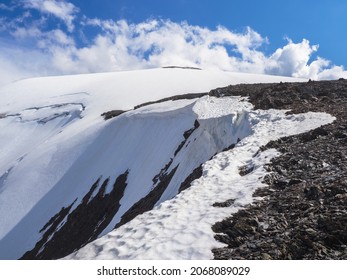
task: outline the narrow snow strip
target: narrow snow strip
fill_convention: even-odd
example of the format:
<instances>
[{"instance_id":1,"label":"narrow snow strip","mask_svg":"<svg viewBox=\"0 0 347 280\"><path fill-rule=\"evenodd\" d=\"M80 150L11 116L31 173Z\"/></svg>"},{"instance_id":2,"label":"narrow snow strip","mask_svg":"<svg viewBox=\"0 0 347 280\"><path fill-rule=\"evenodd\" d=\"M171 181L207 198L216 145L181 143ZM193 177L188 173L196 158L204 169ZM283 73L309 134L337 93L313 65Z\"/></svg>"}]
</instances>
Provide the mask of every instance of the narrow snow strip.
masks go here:
<instances>
[{"instance_id":1,"label":"narrow snow strip","mask_svg":"<svg viewBox=\"0 0 347 280\"><path fill-rule=\"evenodd\" d=\"M253 201L252 195L255 189L264 186L260 180L267 174L263 166L279 154L276 150L268 150L262 153L258 153L260 147L272 140L291 135L302 133L333 121L334 117L324 113L310 113L294 115L285 115L285 111L275 110L258 110L249 112L248 116L253 128L253 133L239 142L234 149L218 154L211 160L205 163L203 167L203 176L193 182L191 187L174 198L164 202L150 211L138 216L130 222L99 239L87 245L78 251L65 258L68 259L213 259L211 248L225 246L215 240L211 226L216 222L225 218ZM254 171L242 177L239 174L239 168L247 164L254 164ZM235 200L232 206L224 208L219 208L211 206L216 202L223 202L229 199Z\"/></svg>"}]
</instances>

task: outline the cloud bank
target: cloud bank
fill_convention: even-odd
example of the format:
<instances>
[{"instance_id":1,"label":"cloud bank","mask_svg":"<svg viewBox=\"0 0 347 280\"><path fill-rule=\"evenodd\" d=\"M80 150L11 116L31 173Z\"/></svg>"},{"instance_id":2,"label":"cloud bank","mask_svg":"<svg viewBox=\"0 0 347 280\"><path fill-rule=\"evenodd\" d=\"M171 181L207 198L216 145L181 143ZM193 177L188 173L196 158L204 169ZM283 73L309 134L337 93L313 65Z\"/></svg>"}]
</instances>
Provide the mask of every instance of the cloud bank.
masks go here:
<instances>
[{"instance_id":1,"label":"cloud bank","mask_svg":"<svg viewBox=\"0 0 347 280\"><path fill-rule=\"evenodd\" d=\"M263 37L249 26L244 32L238 33L221 26L212 29L191 25L186 22L177 22L153 19L141 23L131 24L124 20L115 21L111 20L91 19L79 14L79 9L67 1L27 0L24 5L25 11L22 17L10 21L0 18L3 28L13 39L18 47L0 45L0 64L2 65L0 83L3 84L11 80L30 76L71 74L114 71L160 67L171 65L190 66L204 68L216 68L227 71L270 74L317 79L334 79L342 77L347 78L347 71L341 66L334 65L329 61L321 57L313 58L313 54L318 53L319 45L311 45L308 40L304 39L300 42L295 43L289 39L283 47L277 49L271 54L267 54L260 49L270 43L268 39ZM47 25L47 14L64 23L65 29L58 26ZM32 10L39 11L43 16L34 19L30 12ZM94 36L88 35L90 29L96 31ZM78 40L84 40L82 45ZM22 47L28 44L32 47Z\"/></svg>"}]
</instances>

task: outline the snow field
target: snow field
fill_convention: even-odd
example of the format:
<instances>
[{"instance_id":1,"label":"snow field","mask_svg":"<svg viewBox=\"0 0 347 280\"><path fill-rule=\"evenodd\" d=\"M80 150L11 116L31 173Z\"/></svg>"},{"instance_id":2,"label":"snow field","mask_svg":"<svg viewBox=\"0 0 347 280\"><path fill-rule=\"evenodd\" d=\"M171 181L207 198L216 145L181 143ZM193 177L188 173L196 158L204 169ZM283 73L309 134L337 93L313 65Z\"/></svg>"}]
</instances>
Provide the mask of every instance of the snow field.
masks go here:
<instances>
[{"instance_id":1,"label":"snow field","mask_svg":"<svg viewBox=\"0 0 347 280\"><path fill-rule=\"evenodd\" d=\"M178 166L175 176L157 204L158 209L166 205L161 203L177 195L179 182L196 167L237 140L251 134L258 121L261 128L261 121L252 115L251 105L236 98L217 99L206 97L196 100L169 101L132 110L135 105L181 94L207 92L214 88L240 83L302 81L291 78L224 72L175 69L153 69L148 70L27 79L0 88L0 259L15 259L32 248L42 235L39 231L51 217L77 199L75 208L99 176L104 180L109 177L112 182L117 176L129 169L128 186L121 201L121 208L110 224L101 235L107 234L131 205L147 194L153 186L152 180L171 159L178 146L183 140L183 133L193 127L195 119L199 119L200 127L192 133L191 138L173 160L169 171ZM136 258L129 244L136 242L146 234L157 235L157 229L144 229L135 234L135 240L123 240L116 249L127 253L119 253L119 257ZM114 109L130 111L112 120L104 121L100 114ZM182 257L193 258L207 256L204 248L201 252L180 253ZM202 219L199 211L193 215L180 213L176 208L177 216L186 221L196 215L197 220ZM153 223L170 224L178 230L183 222L176 225L162 216L162 222L152 219ZM181 233L190 241L192 232L188 229ZM184 209L184 203L175 199L170 201ZM203 224L195 228L208 232L208 222L205 229ZM160 255L152 253L150 249L147 258L154 258ZM168 243L160 242L157 246L172 246ZM197 208L202 209L207 205L202 202ZM186 196L186 201L192 199L194 205L194 197ZM187 247L181 246L181 250L192 250ZM263 130L263 134L267 137L268 130ZM169 212L164 214L169 220ZM294 123L301 120L290 120ZM173 252L172 258L178 255ZM211 240L209 234L206 240Z\"/></svg>"},{"instance_id":2,"label":"snow field","mask_svg":"<svg viewBox=\"0 0 347 280\"><path fill-rule=\"evenodd\" d=\"M224 245L217 242L214 238L214 234L211 228L213 224L225 218L253 201L252 195L257 188L264 186L260 181L267 174L263 166L280 153L273 149L258 153L260 146L278 138L304 132L331 122L335 119L326 113L311 113L287 116L284 111L274 110L264 111L258 110L250 111L248 120L252 125L252 133L241 140L234 149L218 154L203 165L203 176L193 182L191 187L170 200L166 200L152 210L148 212L138 216L127 224L117 229L89 244L67 257L66 259L212 259L212 249ZM241 177L238 169L246 164L254 166L254 170L249 174ZM216 202L223 202L229 199L236 200L230 207L221 208L211 206Z\"/></svg>"}]
</instances>

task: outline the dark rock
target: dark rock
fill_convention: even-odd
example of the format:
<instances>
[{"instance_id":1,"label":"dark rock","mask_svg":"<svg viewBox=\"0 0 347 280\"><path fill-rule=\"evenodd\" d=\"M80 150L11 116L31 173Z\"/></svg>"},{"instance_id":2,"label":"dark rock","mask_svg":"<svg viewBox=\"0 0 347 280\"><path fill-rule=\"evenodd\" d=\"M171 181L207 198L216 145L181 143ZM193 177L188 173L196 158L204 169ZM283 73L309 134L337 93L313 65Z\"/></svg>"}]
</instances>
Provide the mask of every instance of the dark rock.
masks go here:
<instances>
[{"instance_id":1,"label":"dark rock","mask_svg":"<svg viewBox=\"0 0 347 280\"><path fill-rule=\"evenodd\" d=\"M200 166L194 169L192 173L188 176L180 186L179 188L179 192L181 192L189 188L190 187L192 182L197 179L201 177L203 173L202 163Z\"/></svg>"},{"instance_id":2,"label":"dark rock","mask_svg":"<svg viewBox=\"0 0 347 280\"><path fill-rule=\"evenodd\" d=\"M34 248L23 255L20 259L55 259L62 258L97 238L100 233L106 228L120 207L120 202L127 184L128 170L126 172L118 176L113 185L112 189L109 193L105 193L107 185L109 184L109 178L105 179L100 188L101 177L94 183L89 191L83 198L79 205L72 210L73 205L76 203L77 199L69 206L61 209L61 211L51 218L45 226L41 229L42 237L36 244Z\"/></svg>"},{"instance_id":3,"label":"dark rock","mask_svg":"<svg viewBox=\"0 0 347 280\"><path fill-rule=\"evenodd\" d=\"M141 104L134 107L134 109L136 109L149 105L164 102L168 101L172 101L186 99L193 99L202 97L208 94L209 93L189 93L187 94L179 95L166 98L161 99L156 101L152 101Z\"/></svg>"},{"instance_id":4,"label":"dark rock","mask_svg":"<svg viewBox=\"0 0 347 280\"><path fill-rule=\"evenodd\" d=\"M306 188L304 190L305 195L308 200L317 200L320 196L321 191L315 186L310 186L312 187Z\"/></svg>"},{"instance_id":5,"label":"dark rock","mask_svg":"<svg viewBox=\"0 0 347 280\"><path fill-rule=\"evenodd\" d=\"M165 67L161 67L165 69L166 68L183 69L198 70L202 70L202 69L198 67L182 66L163 66Z\"/></svg>"},{"instance_id":6,"label":"dark rock","mask_svg":"<svg viewBox=\"0 0 347 280\"><path fill-rule=\"evenodd\" d=\"M245 165L239 168L239 172L240 176L244 176L250 173L254 170L254 166L252 165Z\"/></svg>"},{"instance_id":7,"label":"dark rock","mask_svg":"<svg viewBox=\"0 0 347 280\"><path fill-rule=\"evenodd\" d=\"M255 202L212 227L216 234L216 239L225 243L226 247L212 250L216 259L347 259L347 140L346 126L347 120L347 80L338 81L311 81L307 83L291 83L231 86L218 89L220 94L224 96L233 95L247 96L256 108L263 109L273 108L290 110L290 113L302 113L310 111L319 111L329 113L336 117L336 121L331 124L323 126L302 134L283 138L276 141L272 141L260 149L260 152L273 147L283 153L266 166L268 173L262 180L269 186L257 189L253 196L259 196L264 198ZM253 221L258 221L257 227Z\"/></svg>"},{"instance_id":8,"label":"dark rock","mask_svg":"<svg viewBox=\"0 0 347 280\"><path fill-rule=\"evenodd\" d=\"M126 112L127 111L117 110L113 110L111 111L105 112L100 115L103 116L105 120L107 120L118 116Z\"/></svg>"},{"instance_id":9,"label":"dark rock","mask_svg":"<svg viewBox=\"0 0 347 280\"><path fill-rule=\"evenodd\" d=\"M183 135L184 139L180 144L176 150L174 154L175 157L180 151L186 143L188 139L191 135L200 125L200 123L196 120L195 119L194 126L194 127L186 131L185 131Z\"/></svg>"},{"instance_id":10,"label":"dark rock","mask_svg":"<svg viewBox=\"0 0 347 280\"><path fill-rule=\"evenodd\" d=\"M152 191L151 191L144 197L137 202L122 216L121 221L114 227L117 228L125 224L133 219L137 216L152 209L160 198L166 189L175 173L179 165L172 169L168 174L166 169L159 177L159 181Z\"/></svg>"},{"instance_id":11,"label":"dark rock","mask_svg":"<svg viewBox=\"0 0 347 280\"><path fill-rule=\"evenodd\" d=\"M347 133L344 131L338 131L334 133L334 137L338 139L342 139L347 138Z\"/></svg>"},{"instance_id":12,"label":"dark rock","mask_svg":"<svg viewBox=\"0 0 347 280\"><path fill-rule=\"evenodd\" d=\"M235 199L229 199L223 202L217 202L212 205L214 207L229 207L233 205L235 201Z\"/></svg>"}]
</instances>

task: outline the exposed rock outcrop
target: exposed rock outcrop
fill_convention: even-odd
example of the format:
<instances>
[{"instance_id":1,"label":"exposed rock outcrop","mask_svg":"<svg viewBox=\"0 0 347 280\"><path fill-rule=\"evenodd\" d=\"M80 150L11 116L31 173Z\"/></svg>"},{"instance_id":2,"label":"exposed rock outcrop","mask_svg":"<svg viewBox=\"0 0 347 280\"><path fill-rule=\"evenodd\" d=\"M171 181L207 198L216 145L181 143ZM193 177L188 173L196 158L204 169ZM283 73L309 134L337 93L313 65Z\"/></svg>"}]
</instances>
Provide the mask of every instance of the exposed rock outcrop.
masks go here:
<instances>
[{"instance_id":1,"label":"exposed rock outcrop","mask_svg":"<svg viewBox=\"0 0 347 280\"><path fill-rule=\"evenodd\" d=\"M283 154L274 160L266 167L269 173L263 180L268 186L255 192L254 196L263 198L212 227L217 234L216 239L228 245L214 250L215 259L347 259L347 99L347 80L286 84L238 85L212 91L210 95L237 95L248 96L251 102L259 109L287 109L294 113L313 111L327 112L336 117L336 122L302 134L284 138L268 143L262 150L275 148ZM244 176L253 171L246 167L239 172Z\"/></svg>"},{"instance_id":2,"label":"exposed rock outcrop","mask_svg":"<svg viewBox=\"0 0 347 280\"><path fill-rule=\"evenodd\" d=\"M99 234L103 231L112 219L120 207L120 202L127 184L128 170L126 172L118 176L114 183L110 192L106 194L106 188L110 180L109 178L105 179L101 185L101 177L93 184L89 192L85 195L80 203L73 210L74 201L69 207L64 207L41 229L42 237L36 244L34 248L23 255L20 259L54 259L61 258L71 253L97 238Z\"/></svg>"}]
</instances>

